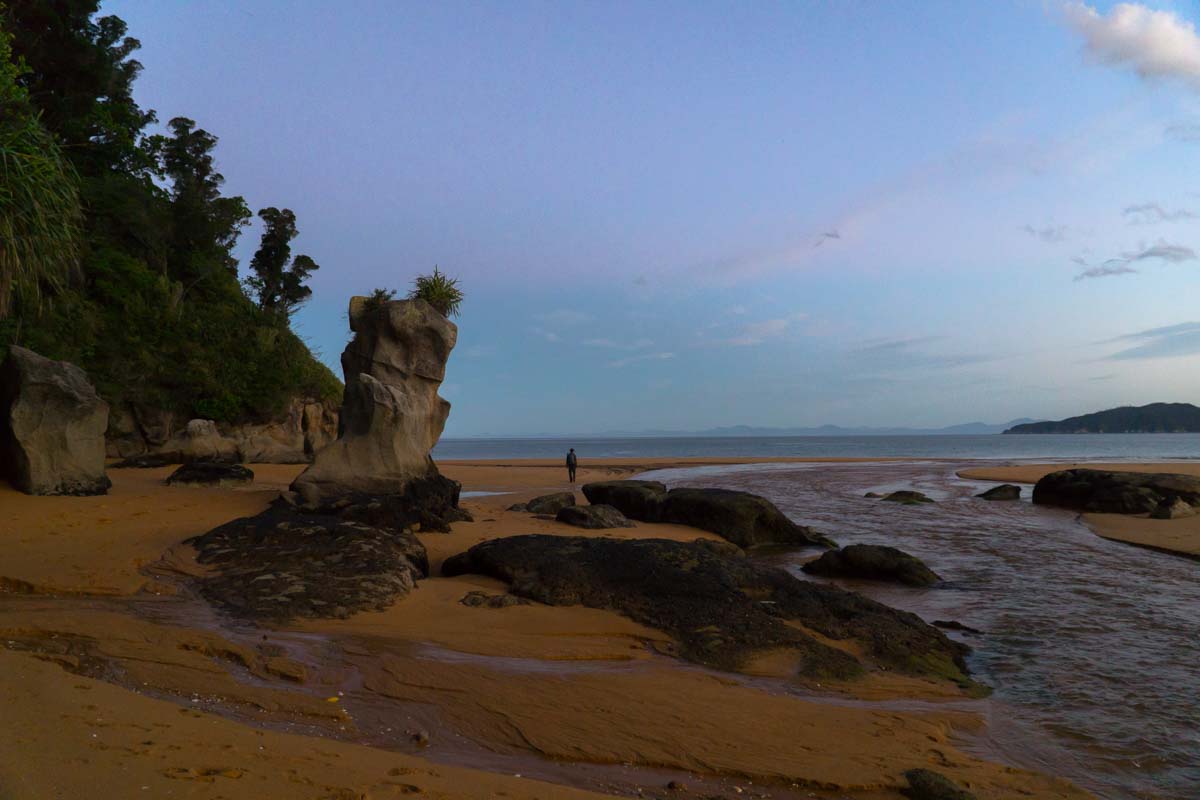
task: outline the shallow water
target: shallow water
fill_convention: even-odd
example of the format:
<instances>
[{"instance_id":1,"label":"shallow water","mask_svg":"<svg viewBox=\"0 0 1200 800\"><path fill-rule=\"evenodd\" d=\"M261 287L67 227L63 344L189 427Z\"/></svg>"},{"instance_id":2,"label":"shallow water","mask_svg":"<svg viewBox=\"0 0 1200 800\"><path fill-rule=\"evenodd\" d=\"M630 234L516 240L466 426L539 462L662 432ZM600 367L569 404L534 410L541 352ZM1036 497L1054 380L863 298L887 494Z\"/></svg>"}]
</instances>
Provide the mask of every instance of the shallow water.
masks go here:
<instances>
[{"instance_id":1,"label":"shallow water","mask_svg":"<svg viewBox=\"0 0 1200 800\"><path fill-rule=\"evenodd\" d=\"M1035 507L1027 500L1015 502L986 502L971 496L990 484L959 479L954 472L966 465L947 461L907 463L742 466L660 471L648 474L671 485L717 486L767 495L797 522L815 527L841 544L870 543L894 545L921 558L947 581L941 589L909 589L862 582L839 582L884 602L919 614L927 620L955 620L985 632L981 635L954 635L976 648L968 663L977 677L996 688L985 708L989 721L986 738L974 747L1019 765L1067 777L1106 798L1197 798L1200 790L1200 562L1113 542L1095 536L1073 513ZM862 498L866 491L884 492L912 487L938 500L935 505L907 506ZM807 579L798 567L813 551L768 556Z\"/></svg>"}]
</instances>

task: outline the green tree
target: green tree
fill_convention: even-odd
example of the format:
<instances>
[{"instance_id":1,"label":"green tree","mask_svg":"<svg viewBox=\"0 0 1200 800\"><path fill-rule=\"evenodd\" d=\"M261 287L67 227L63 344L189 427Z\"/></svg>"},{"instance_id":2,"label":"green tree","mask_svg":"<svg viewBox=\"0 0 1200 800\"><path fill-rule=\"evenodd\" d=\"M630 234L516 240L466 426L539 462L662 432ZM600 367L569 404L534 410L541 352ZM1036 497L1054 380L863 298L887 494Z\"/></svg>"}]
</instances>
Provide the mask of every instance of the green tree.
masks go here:
<instances>
[{"instance_id":1,"label":"green tree","mask_svg":"<svg viewBox=\"0 0 1200 800\"><path fill-rule=\"evenodd\" d=\"M290 243L298 233L294 213L289 209L269 207L259 211L258 215L264 222L265 227L260 244L251 262L251 275L246 281L263 311L289 316L294 310L311 296L311 289L304 283L319 266L308 255L298 255L292 260Z\"/></svg>"},{"instance_id":2,"label":"green tree","mask_svg":"<svg viewBox=\"0 0 1200 800\"><path fill-rule=\"evenodd\" d=\"M18 299L33 307L38 305L43 287L60 289L77 268L81 241L80 224L82 218L76 176L53 137L41 126L19 81L21 73L11 54L11 36L0 27L0 319L6 319Z\"/></svg>"}]
</instances>

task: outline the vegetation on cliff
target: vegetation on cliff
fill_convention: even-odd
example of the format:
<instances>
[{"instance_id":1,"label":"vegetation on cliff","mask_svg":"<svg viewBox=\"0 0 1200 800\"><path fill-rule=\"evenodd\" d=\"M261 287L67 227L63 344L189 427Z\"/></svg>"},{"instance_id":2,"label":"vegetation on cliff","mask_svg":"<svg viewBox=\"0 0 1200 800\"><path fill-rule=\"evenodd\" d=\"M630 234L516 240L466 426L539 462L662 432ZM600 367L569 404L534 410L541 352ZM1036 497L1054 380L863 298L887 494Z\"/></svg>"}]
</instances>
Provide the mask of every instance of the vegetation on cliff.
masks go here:
<instances>
[{"instance_id":1,"label":"vegetation on cliff","mask_svg":"<svg viewBox=\"0 0 1200 800\"><path fill-rule=\"evenodd\" d=\"M43 161L34 188L55 197L54 214L40 216L39 262L13 257L11 243L0 249L0 300L10 313L0 312L0 348L16 342L48 357L71 361L86 369L103 397L227 422L269 417L299 394L325 399L340 396L341 384L289 328L288 316L311 292L302 284L317 265L307 256L290 257L290 243L296 232L293 212L272 208L261 211L267 230L244 289L232 250L252 214L241 196L224 196L214 157L217 138L186 117L172 119L163 133L154 133L155 113L138 107L131 90L142 65L132 58L140 43L126 35L126 23L114 16L98 16L99 0L12 0L0 8L0 27L11 39L11 52L0 51L1 148L13 128L24 132L23 146ZM0 225L22 225L11 200L0 206ZM17 183L7 159L0 171L0 192Z\"/></svg>"},{"instance_id":2,"label":"vegetation on cliff","mask_svg":"<svg viewBox=\"0 0 1200 800\"><path fill-rule=\"evenodd\" d=\"M1005 434L1070 434L1093 433L1165 433L1200 432L1200 407L1187 403L1155 403L1139 407L1126 406L1069 418L1059 421L1047 421L1018 425L1006 430Z\"/></svg>"}]
</instances>

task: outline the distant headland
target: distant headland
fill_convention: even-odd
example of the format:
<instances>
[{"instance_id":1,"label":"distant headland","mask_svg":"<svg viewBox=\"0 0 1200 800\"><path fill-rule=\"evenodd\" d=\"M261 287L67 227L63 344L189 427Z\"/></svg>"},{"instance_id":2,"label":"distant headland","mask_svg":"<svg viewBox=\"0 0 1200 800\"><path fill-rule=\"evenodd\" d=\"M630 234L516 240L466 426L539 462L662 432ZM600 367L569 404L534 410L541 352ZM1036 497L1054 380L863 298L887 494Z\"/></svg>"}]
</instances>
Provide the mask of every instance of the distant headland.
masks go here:
<instances>
[{"instance_id":1,"label":"distant headland","mask_svg":"<svg viewBox=\"0 0 1200 800\"><path fill-rule=\"evenodd\" d=\"M1125 406L1055 421L1034 422L1016 425L1004 431L1005 434L1077 434L1100 433L1187 433L1200 432L1200 407L1187 403L1153 403L1141 407Z\"/></svg>"}]
</instances>

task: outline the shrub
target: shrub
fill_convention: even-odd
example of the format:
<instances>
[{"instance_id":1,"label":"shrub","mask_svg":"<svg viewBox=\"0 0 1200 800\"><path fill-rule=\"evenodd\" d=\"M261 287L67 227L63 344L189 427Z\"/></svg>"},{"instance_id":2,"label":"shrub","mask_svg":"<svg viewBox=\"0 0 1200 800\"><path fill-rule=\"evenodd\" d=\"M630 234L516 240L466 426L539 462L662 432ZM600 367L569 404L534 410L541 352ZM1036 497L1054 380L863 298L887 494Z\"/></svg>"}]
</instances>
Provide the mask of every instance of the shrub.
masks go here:
<instances>
[{"instance_id":1,"label":"shrub","mask_svg":"<svg viewBox=\"0 0 1200 800\"><path fill-rule=\"evenodd\" d=\"M376 288L372 292L366 299L364 306L364 311L372 311L395 299L396 291L382 288Z\"/></svg>"},{"instance_id":2,"label":"shrub","mask_svg":"<svg viewBox=\"0 0 1200 800\"><path fill-rule=\"evenodd\" d=\"M415 281L413 290L409 294L409 299L421 299L426 301L445 317L457 316L464 295L458 287L458 281L440 273L439 269L435 266L433 273L429 275L418 276Z\"/></svg>"}]
</instances>

